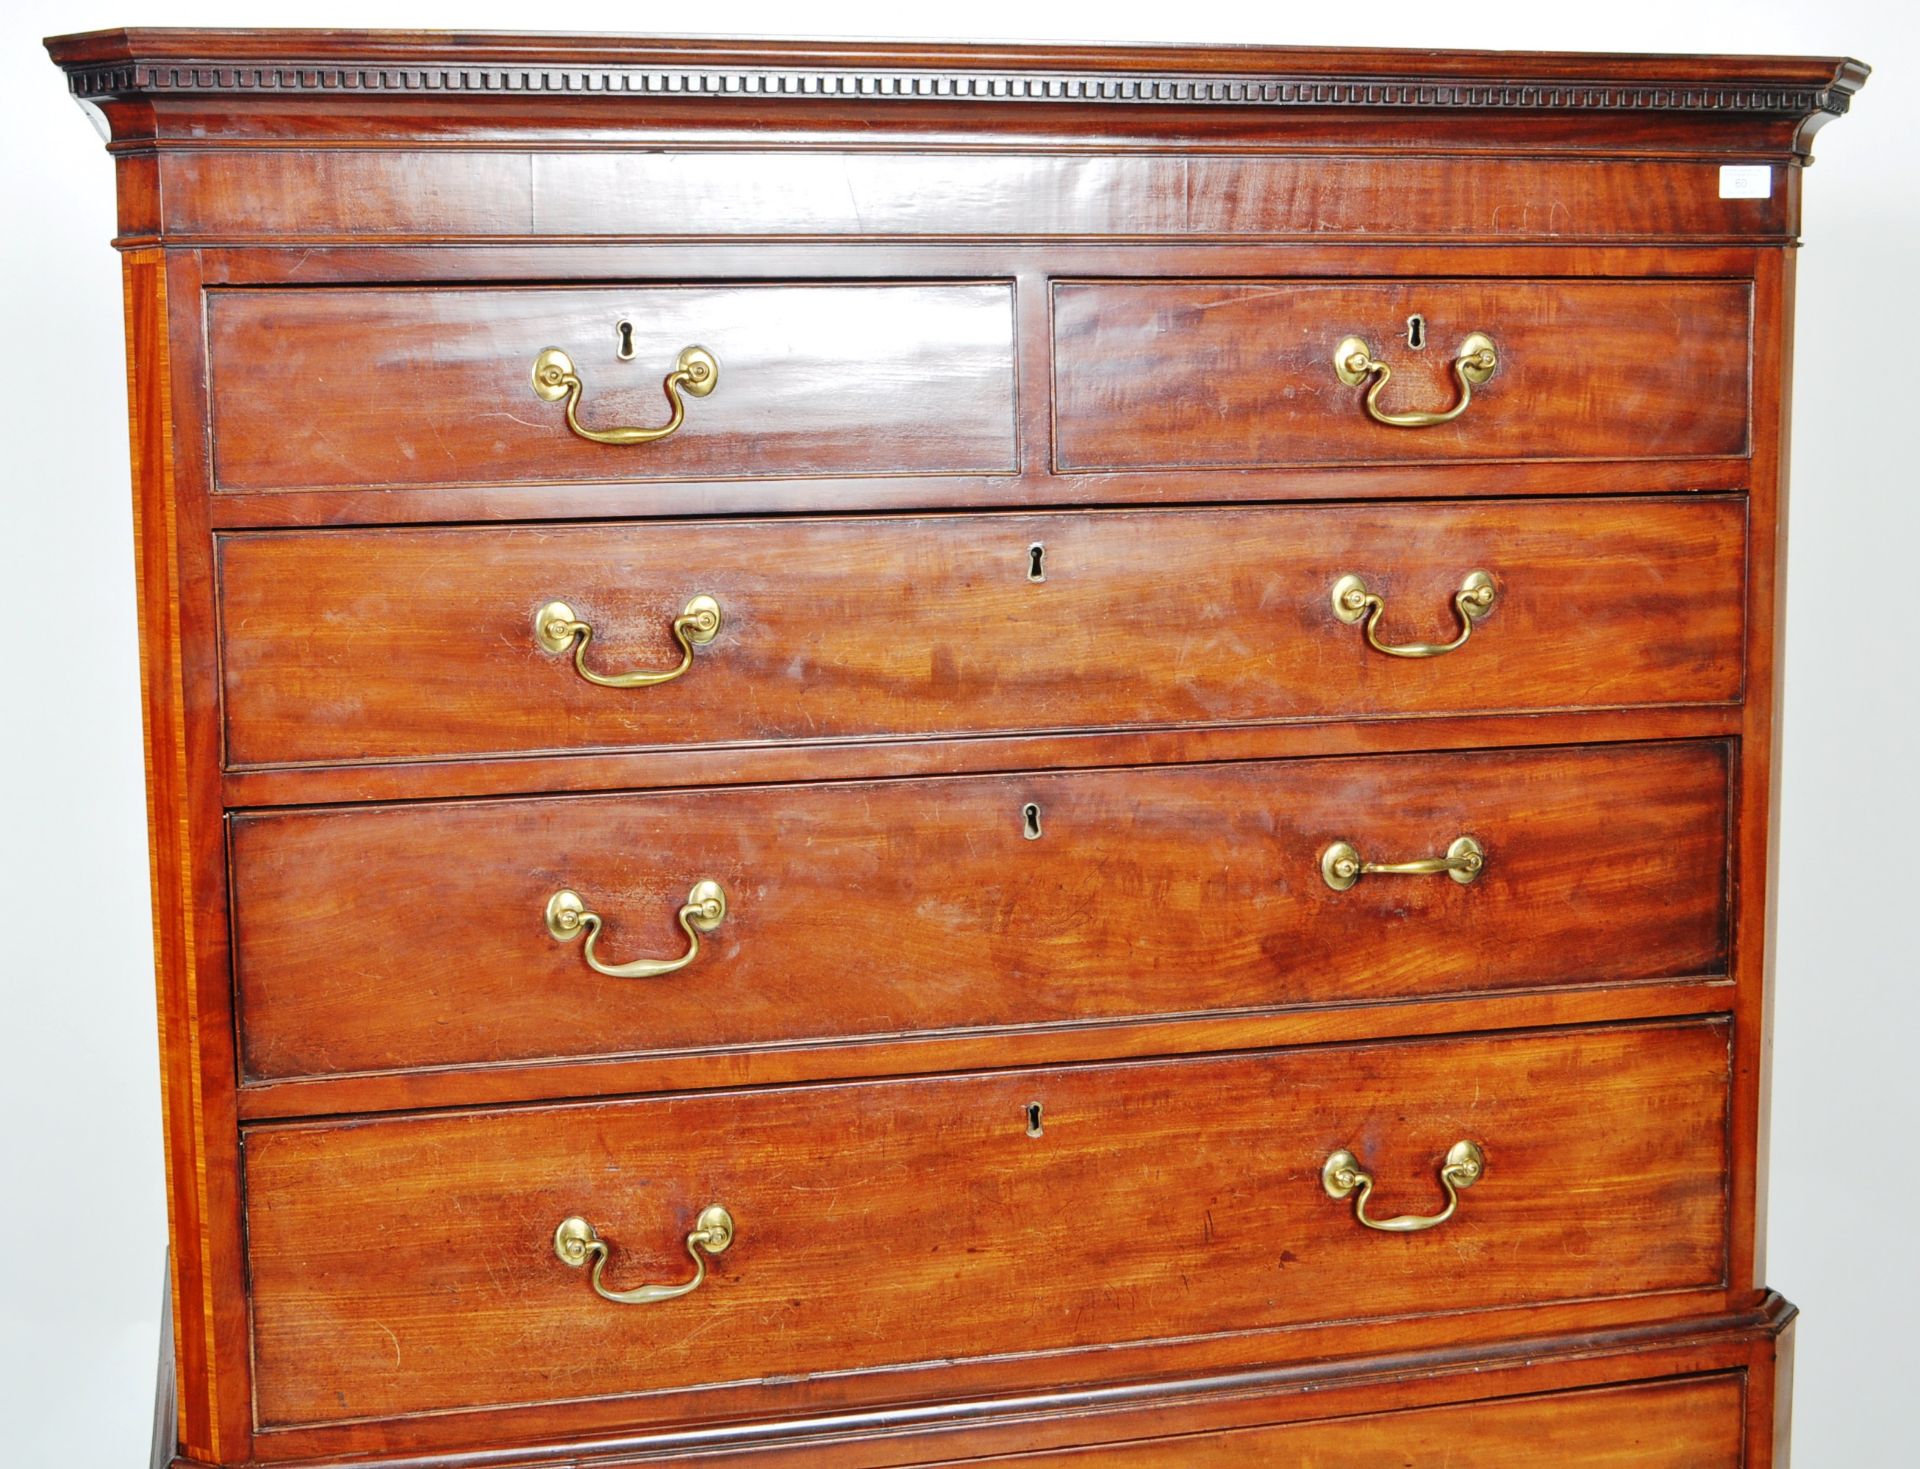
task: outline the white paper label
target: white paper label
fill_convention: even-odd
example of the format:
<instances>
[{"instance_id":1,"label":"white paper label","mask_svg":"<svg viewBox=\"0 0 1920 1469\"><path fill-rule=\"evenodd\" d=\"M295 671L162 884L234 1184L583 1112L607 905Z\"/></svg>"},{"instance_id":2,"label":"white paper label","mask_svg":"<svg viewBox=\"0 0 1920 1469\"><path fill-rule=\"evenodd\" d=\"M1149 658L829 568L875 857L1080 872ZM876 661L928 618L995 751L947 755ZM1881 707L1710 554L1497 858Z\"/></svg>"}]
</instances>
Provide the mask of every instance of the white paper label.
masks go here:
<instances>
[{"instance_id":1,"label":"white paper label","mask_svg":"<svg viewBox=\"0 0 1920 1469\"><path fill-rule=\"evenodd\" d=\"M1771 165L1722 165L1719 169L1719 197L1723 199L1763 199L1771 196L1773 171Z\"/></svg>"}]
</instances>

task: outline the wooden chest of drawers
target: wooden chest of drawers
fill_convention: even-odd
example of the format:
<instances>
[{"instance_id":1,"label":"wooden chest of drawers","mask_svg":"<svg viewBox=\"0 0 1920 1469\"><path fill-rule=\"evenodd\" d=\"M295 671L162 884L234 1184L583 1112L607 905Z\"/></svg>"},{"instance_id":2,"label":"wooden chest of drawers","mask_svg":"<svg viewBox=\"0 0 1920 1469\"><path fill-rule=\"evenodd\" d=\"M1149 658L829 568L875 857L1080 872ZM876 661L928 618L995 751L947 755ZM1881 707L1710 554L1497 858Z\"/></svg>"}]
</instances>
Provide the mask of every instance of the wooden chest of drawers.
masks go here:
<instances>
[{"instance_id":1,"label":"wooden chest of drawers","mask_svg":"<svg viewBox=\"0 0 1920 1469\"><path fill-rule=\"evenodd\" d=\"M368 34L125 31L49 42L118 161L174 1273L162 1461L185 1466L920 1465L1777 1469L1785 1464L1790 1309L1763 1278L1767 920L1792 271L1809 138L1865 80L1853 61L1364 52L994 49Z\"/></svg>"}]
</instances>

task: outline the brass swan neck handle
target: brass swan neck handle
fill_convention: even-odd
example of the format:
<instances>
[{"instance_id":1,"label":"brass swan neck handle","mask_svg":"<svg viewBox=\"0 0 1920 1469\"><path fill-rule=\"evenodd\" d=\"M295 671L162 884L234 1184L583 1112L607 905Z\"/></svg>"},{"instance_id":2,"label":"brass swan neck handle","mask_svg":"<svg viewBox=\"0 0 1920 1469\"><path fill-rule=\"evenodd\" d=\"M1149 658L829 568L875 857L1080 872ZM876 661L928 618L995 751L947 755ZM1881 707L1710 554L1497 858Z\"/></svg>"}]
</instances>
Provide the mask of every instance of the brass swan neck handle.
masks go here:
<instances>
[{"instance_id":1,"label":"brass swan neck handle","mask_svg":"<svg viewBox=\"0 0 1920 1469\"><path fill-rule=\"evenodd\" d=\"M1351 1151L1342 1148L1327 1158L1322 1170L1322 1185L1329 1196L1339 1201L1356 1192L1354 1210L1357 1221L1368 1229L1391 1233L1412 1233L1433 1229L1452 1218L1459 1206L1461 1192L1476 1183L1485 1173L1486 1161L1482 1147L1467 1139L1452 1145L1438 1174L1448 1201L1443 1209L1435 1215L1405 1215L1375 1220L1366 1213L1375 1182Z\"/></svg>"},{"instance_id":2,"label":"brass swan neck handle","mask_svg":"<svg viewBox=\"0 0 1920 1469\"><path fill-rule=\"evenodd\" d=\"M1389 644L1379 641L1377 630L1385 609L1384 598L1369 590L1362 577L1351 574L1341 575L1332 586L1331 599L1334 612L1341 622L1351 625L1364 621L1364 638L1371 648L1387 656L1409 659L1432 658L1455 651L1467 644L1477 621L1493 609L1497 594L1493 579L1484 571L1473 571L1466 576L1451 600L1459 626L1458 636L1445 644Z\"/></svg>"},{"instance_id":3,"label":"brass swan neck handle","mask_svg":"<svg viewBox=\"0 0 1920 1469\"><path fill-rule=\"evenodd\" d=\"M685 1246L696 1268L692 1280L674 1285L647 1284L622 1291L610 1290L602 1280L610 1251L591 1223L577 1215L563 1220L556 1229L554 1237L555 1255L566 1265L577 1269L592 1261L591 1286L604 1299L617 1304L651 1304L679 1298L699 1288L708 1277L707 1258L725 1252L735 1237L735 1224L728 1210L718 1204L709 1206L699 1214L694 1229L685 1237Z\"/></svg>"},{"instance_id":4,"label":"brass swan neck handle","mask_svg":"<svg viewBox=\"0 0 1920 1469\"><path fill-rule=\"evenodd\" d=\"M1370 377L1374 379L1364 399L1365 412L1376 422L1389 427L1416 429L1442 425L1462 416L1471 404L1473 389L1491 379L1498 365L1498 353L1493 340L1479 331L1468 336L1450 367L1458 388L1456 401L1450 408L1439 411L1414 410L1391 414L1380 408L1379 399L1393 372L1387 364L1374 358L1368 342L1357 336L1344 338L1335 349L1333 362L1340 381L1348 386L1358 386Z\"/></svg>"},{"instance_id":5,"label":"brass swan neck handle","mask_svg":"<svg viewBox=\"0 0 1920 1469\"><path fill-rule=\"evenodd\" d=\"M1352 844L1343 840L1332 843L1321 855L1321 872L1326 885L1338 893L1350 889L1364 874L1403 875L1433 875L1444 873L1458 884L1472 884L1486 868L1485 850L1474 837L1463 835L1453 841L1443 856L1392 863L1366 861Z\"/></svg>"},{"instance_id":6,"label":"brass swan neck handle","mask_svg":"<svg viewBox=\"0 0 1920 1469\"><path fill-rule=\"evenodd\" d=\"M686 419L683 393L702 398L712 393L718 383L719 365L711 353L699 346L688 346L681 351L674 367L666 375L662 386L670 407L670 420L659 427L616 427L593 430L581 424L576 413L585 388L569 354L555 346L544 349L535 357L531 374L533 392L544 402L565 401L565 418L568 428L578 437L598 444L619 446L639 444L662 440L680 429Z\"/></svg>"},{"instance_id":7,"label":"brass swan neck handle","mask_svg":"<svg viewBox=\"0 0 1920 1469\"><path fill-rule=\"evenodd\" d=\"M584 935L583 956L591 969L612 978L652 978L674 973L691 965L701 952L701 935L718 930L728 914L727 898L720 884L709 879L695 883L676 917L689 942L685 954L673 959L642 959L614 965L598 958L597 945L604 922L598 913L589 910L579 894L567 888L554 893L546 905L545 920L550 936L563 944Z\"/></svg>"},{"instance_id":8,"label":"brass swan neck handle","mask_svg":"<svg viewBox=\"0 0 1920 1469\"><path fill-rule=\"evenodd\" d=\"M584 659L594 631L590 624L577 618L572 607L564 601L551 601L539 609L534 618L535 641L542 650L559 655L571 650L577 675L595 685L611 688L648 687L669 682L687 673L693 664L695 647L712 643L723 623L720 605L714 598L703 594L694 596L669 627L682 652L678 665L668 670L642 670L616 674L601 674L588 667Z\"/></svg>"}]
</instances>

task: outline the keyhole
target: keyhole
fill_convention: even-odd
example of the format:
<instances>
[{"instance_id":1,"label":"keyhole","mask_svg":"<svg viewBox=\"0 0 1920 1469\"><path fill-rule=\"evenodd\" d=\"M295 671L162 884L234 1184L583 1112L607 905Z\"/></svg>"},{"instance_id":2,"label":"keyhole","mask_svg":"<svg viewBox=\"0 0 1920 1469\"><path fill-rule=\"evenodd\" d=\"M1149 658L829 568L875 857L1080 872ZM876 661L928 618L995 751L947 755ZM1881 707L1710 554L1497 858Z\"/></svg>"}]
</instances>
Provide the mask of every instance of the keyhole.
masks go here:
<instances>
[{"instance_id":1,"label":"keyhole","mask_svg":"<svg viewBox=\"0 0 1920 1469\"><path fill-rule=\"evenodd\" d=\"M1039 1137L1043 1135L1042 1115L1043 1109L1042 1103L1036 1101L1028 1103L1025 1109L1026 1119L1026 1134L1030 1137Z\"/></svg>"},{"instance_id":2,"label":"keyhole","mask_svg":"<svg viewBox=\"0 0 1920 1469\"><path fill-rule=\"evenodd\" d=\"M617 323L618 346L617 353L618 360L632 361L636 355L634 343L634 331L632 323L627 320L622 320Z\"/></svg>"},{"instance_id":3,"label":"keyhole","mask_svg":"<svg viewBox=\"0 0 1920 1469\"><path fill-rule=\"evenodd\" d=\"M1415 350L1423 349L1426 344L1426 326L1423 316L1415 314L1407 319L1407 339L1409 347Z\"/></svg>"},{"instance_id":4,"label":"keyhole","mask_svg":"<svg viewBox=\"0 0 1920 1469\"><path fill-rule=\"evenodd\" d=\"M1043 543L1035 542L1028 549L1029 560L1027 578L1030 582L1041 583L1046 581L1044 562L1045 548Z\"/></svg>"},{"instance_id":5,"label":"keyhole","mask_svg":"<svg viewBox=\"0 0 1920 1469\"><path fill-rule=\"evenodd\" d=\"M1023 808L1023 834L1026 839L1033 840L1040 838L1042 831L1039 806L1035 803L1026 803Z\"/></svg>"}]
</instances>

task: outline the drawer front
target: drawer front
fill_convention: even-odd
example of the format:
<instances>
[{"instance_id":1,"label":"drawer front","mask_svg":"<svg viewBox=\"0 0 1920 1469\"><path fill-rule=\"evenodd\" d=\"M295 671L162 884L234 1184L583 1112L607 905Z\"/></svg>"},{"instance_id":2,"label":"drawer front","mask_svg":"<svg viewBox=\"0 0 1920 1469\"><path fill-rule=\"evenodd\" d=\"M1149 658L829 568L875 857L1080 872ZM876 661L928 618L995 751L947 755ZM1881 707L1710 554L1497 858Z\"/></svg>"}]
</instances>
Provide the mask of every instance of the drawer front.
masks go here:
<instances>
[{"instance_id":1,"label":"drawer front","mask_svg":"<svg viewBox=\"0 0 1920 1469\"><path fill-rule=\"evenodd\" d=\"M1733 701L1741 695L1746 509L1741 497L1713 497L579 526L270 532L222 537L220 559L227 756L234 766L371 761L706 743L742 743ZM1378 600L1379 616L1350 624L1335 611L1334 588L1351 576ZM1444 657L1396 658L1368 646L1368 622L1382 647L1472 637ZM674 670L685 674L654 687L603 687L581 676ZM576 631L543 647L535 622L556 601L590 641ZM1470 573L1486 573L1492 605L1470 623L1463 607ZM720 625L705 645L691 616L705 596Z\"/></svg>"},{"instance_id":2,"label":"drawer front","mask_svg":"<svg viewBox=\"0 0 1920 1469\"><path fill-rule=\"evenodd\" d=\"M662 1392L716 1381L767 1382L770 1409L802 1403L812 1377L1166 1338L1718 1286L1726 1273L1729 1026L1701 1022L1437 1039L1176 1060L253 1128L244 1140L257 1411L262 1425L315 1423L463 1407ZM1445 1166L1477 1143L1485 1169L1440 1226L1397 1235L1362 1227L1354 1195L1329 1197L1322 1170L1343 1149L1378 1180L1372 1215L1438 1213ZM581 1218L604 1241L607 1290L705 1280L688 1294L650 1304L610 1303L555 1253L557 1226ZM687 1239L713 1204L730 1212L731 1247L711 1257ZM941 1392L931 1365L895 1391ZM1100 1368L1056 1357L1057 1381ZM675 1409L634 1400L635 1422Z\"/></svg>"},{"instance_id":3,"label":"drawer front","mask_svg":"<svg viewBox=\"0 0 1920 1469\"><path fill-rule=\"evenodd\" d=\"M236 815L232 827L236 952L244 1070L256 1079L1007 1028L1724 973L1726 937L1728 751L1716 742L1253 763L619 796L583 796ZM645 978L594 973L578 933L556 942L542 918L555 892L572 891L603 920L593 957L609 967L693 951L677 915L701 881L717 882L728 908L683 970ZM1322 869L1336 841L1375 863L1439 857L1467 836L1484 864L1467 884L1439 874L1366 874L1337 891Z\"/></svg>"},{"instance_id":4,"label":"drawer front","mask_svg":"<svg viewBox=\"0 0 1920 1469\"><path fill-rule=\"evenodd\" d=\"M1220 282L1060 283L1054 291L1056 467L1062 471L1327 465L1461 460L1655 458L1746 455L1748 448L1751 287L1732 281L1419 281L1384 283ZM1357 337L1391 373L1376 402L1382 415L1446 412L1464 392L1453 365L1476 333L1493 342L1494 369L1453 421L1411 429L1375 421L1364 403L1381 374L1367 371L1350 384L1335 369L1340 343ZM1409 345L1416 315L1422 347Z\"/></svg>"},{"instance_id":5,"label":"drawer front","mask_svg":"<svg viewBox=\"0 0 1920 1469\"><path fill-rule=\"evenodd\" d=\"M217 487L230 492L305 488L1010 471L1016 469L1012 287L994 284L640 286L588 289L443 288L222 290L211 293L208 324L213 455ZM682 392L685 422L665 439L616 445L587 441L568 430L565 404L535 395L534 361L547 348L563 349L581 385L576 416L585 428L659 427L671 417L664 384L689 345L708 350L719 367L705 397Z\"/></svg>"},{"instance_id":6,"label":"drawer front","mask_svg":"<svg viewBox=\"0 0 1920 1469\"><path fill-rule=\"evenodd\" d=\"M1739 1377L1719 1376L1566 1392L1090 1447L967 1460L979 1469L1243 1469L1260 1464L1292 1469L1462 1469L1633 1469L1742 1469L1745 1395Z\"/></svg>"}]
</instances>

